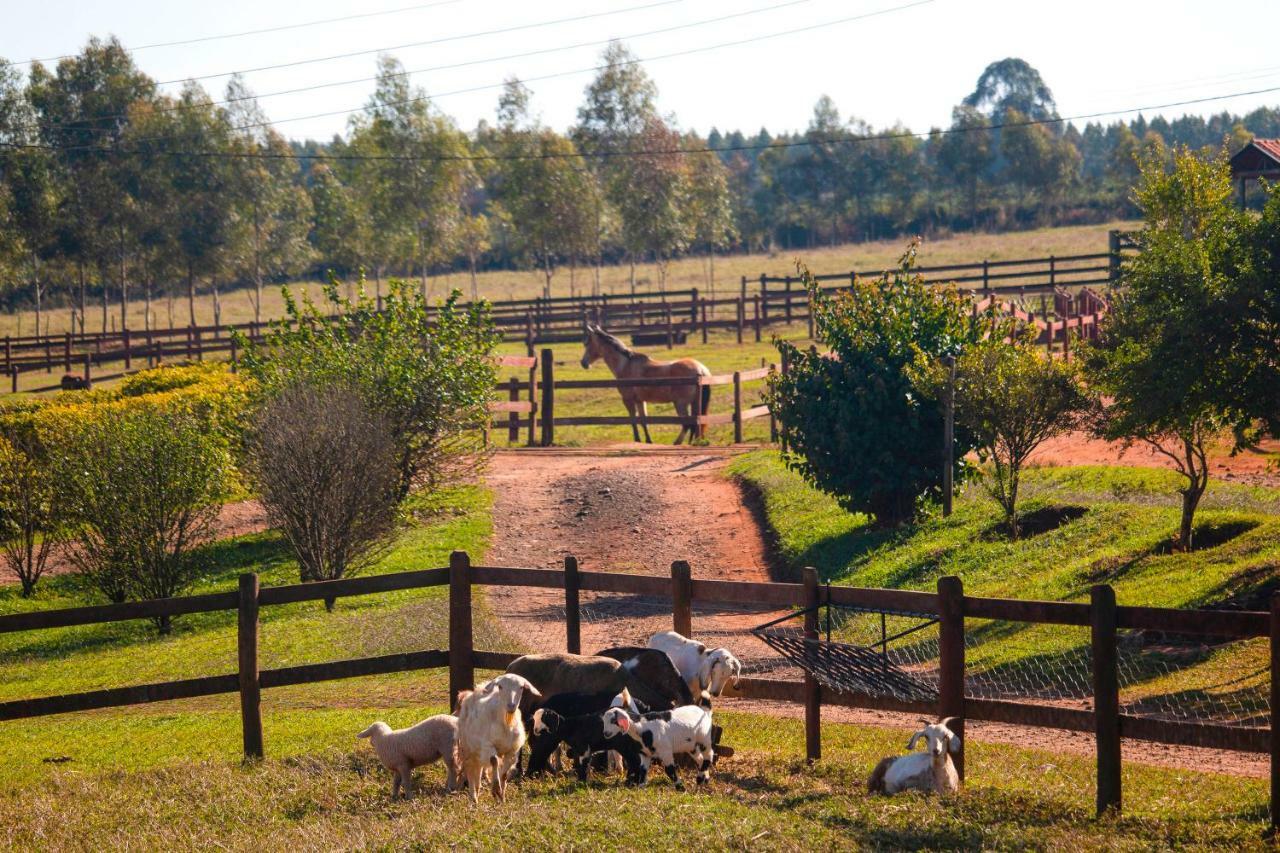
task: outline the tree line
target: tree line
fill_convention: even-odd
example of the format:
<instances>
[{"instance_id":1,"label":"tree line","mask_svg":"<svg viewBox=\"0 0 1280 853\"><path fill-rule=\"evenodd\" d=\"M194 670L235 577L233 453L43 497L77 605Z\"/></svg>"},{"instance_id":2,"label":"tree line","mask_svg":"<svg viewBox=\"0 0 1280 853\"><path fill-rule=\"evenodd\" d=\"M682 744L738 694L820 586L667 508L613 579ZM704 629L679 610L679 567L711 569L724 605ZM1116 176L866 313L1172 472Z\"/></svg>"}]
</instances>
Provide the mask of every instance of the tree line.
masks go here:
<instances>
[{"instance_id":1,"label":"tree line","mask_svg":"<svg viewBox=\"0 0 1280 853\"><path fill-rule=\"evenodd\" d=\"M713 287L715 254L733 250L790 249L905 234L1101 220L1137 212L1129 196L1142 156L1162 156L1175 145L1240 147L1253 135L1280 135L1280 111L1262 108L1249 114L1076 125L1060 121L1051 91L1033 67L1015 58L992 63L954 111L951 126L916 135L901 125L877 130L857 119L843 120L831 98L819 98L808 129L792 134L687 131L659 109L657 88L625 45L608 46L571 128L562 133L539 120L527 88L511 78L499 96L494 118L466 132L415 86L397 59L381 56L373 95L341 134L326 142L289 140L274 127L243 79L234 76L219 100L191 80L176 94L163 93L116 39L96 39L52 68L33 62L26 74L0 60L0 304L43 311L51 302L73 305L76 327L124 324L128 298L142 296L148 326L164 300L170 324L184 322L174 301L186 297L188 318L194 324L196 293L211 293L216 319L227 288L248 287L259 320L264 286L304 275L369 276L379 294L386 276L413 277L427 295L433 274L469 269L474 297L478 270L501 268L539 269L547 295L596 291L604 263L630 263L634 290L638 263L654 263L660 289L672 258L700 254Z\"/></svg>"}]
</instances>

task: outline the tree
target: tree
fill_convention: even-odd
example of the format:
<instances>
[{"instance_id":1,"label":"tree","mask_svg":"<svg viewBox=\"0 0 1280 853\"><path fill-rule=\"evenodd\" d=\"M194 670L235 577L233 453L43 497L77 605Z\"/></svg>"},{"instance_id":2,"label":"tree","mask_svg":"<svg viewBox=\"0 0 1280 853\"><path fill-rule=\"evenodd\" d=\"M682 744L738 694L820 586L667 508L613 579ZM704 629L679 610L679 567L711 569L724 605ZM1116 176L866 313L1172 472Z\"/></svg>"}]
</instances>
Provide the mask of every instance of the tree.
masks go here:
<instances>
[{"instance_id":1,"label":"tree","mask_svg":"<svg viewBox=\"0 0 1280 853\"><path fill-rule=\"evenodd\" d=\"M6 568L20 581L22 597L31 597L46 568L49 556L61 540L63 531L58 492L47 461L40 459L28 442L23 442L15 438L15 442L0 437L0 531L4 538L0 550Z\"/></svg>"},{"instance_id":2,"label":"tree","mask_svg":"<svg viewBox=\"0 0 1280 853\"><path fill-rule=\"evenodd\" d=\"M786 462L814 485L831 494L850 512L867 512L882 526L899 525L912 517L921 498L940 494L942 481L943 413L937 398L913 386L909 368L918 358L935 359L957 355L978 341L989 326L985 319L970 317L968 299L954 289L929 286L913 271L915 245L905 254L898 269L875 280L857 279L849 289L833 293L822 292L802 265L799 270L813 297L818 336L830 344L830 355L777 341L788 372L771 378L767 399L780 424L781 437L793 450ZM963 426L955 429L956 478L965 476L964 455L977 445Z\"/></svg>"},{"instance_id":3,"label":"tree","mask_svg":"<svg viewBox=\"0 0 1280 853\"><path fill-rule=\"evenodd\" d=\"M995 149L990 120L974 107L961 105L953 109L950 133L941 136L937 149L938 162L954 186L963 191L966 199L968 216L972 227L977 225L978 193L980 184L989 174L995 159Z\"/></svg>"},{"instance_id":4,"label":"tree","mask_svg":"<svg viewBox=\"0 0 1280 853\"><path fill-rule=\"evenodd\" d=\"M989 64L980 76L973 92L964 99L963 105L975 108L989 116L998 123L1007 122L1009 110L1015 110L1027 119L1041 121L1057 117L1056 105L1052 93L1036 69L1024 60L1011 57Z\"/></svg>"},{"instance_id":5,"label":"tree","mask_svg":"<svg viewBox=\"0 0 1280 853\"><path fill-rule=\"evenodd\" d=\"M611 178L610 192L620 216L623 242L634 262L636 256L651 252L658 266L660 288L664 293L668 266L672 257L686 247L690 236L689 223L685 213L689 206L689 180L687 163L682 152L680 135L659 118L651 116L637 140L634 154L620 159ZM631 286L634 293L634 273Z\"/></svg>"},{"instance_id":6,"label":"tree","mask_svg":"<svg viewBox=\"0 0 1280 853\"><path fill-rule=\"evenodd\" d=\"M334 580L350 576L371 563L386 549L396 528L399 452L388 420L369 410L358 389L336 383L319 387L305 384L283 388L265 401L254 417L246 443L247 466L270 522L282 531L297 558L302 582ZM334 599L326 599L326 608L332 611Z\"/></svg>"},{"instance_id":7,"label":"tree","mask_svg":"<svg viewBox=\"0 0 1280 853\"><path fill-rule=\"evenodd\" d=\"M1033 451L1047 439L1073 428L1086 408L1087 400L1080 385L1076 363L1043 357L1034 344L1034 334L1017 332L1008 324L997 324L986 339L964 350L956 359L953 390L956 422L971 433L981 458L992 460L993 472L987 483L988 490L1005 512L1007 530L1014 540L1020 535L1017 507L1021 471ZM950 371L948 364L922 358L913 368L913 382L935 399L945 399Z\"/></svg>"},{"instance_id":8,"label":"tree","mask_svg":"<svg viewBox=\"0 0 1280 853\"><path fill-rule=\"evenodd\" d=\"M1006 114L1009 125L1002 129L1000 140L1000 150L1006 162L1006 174L1028 192L1040 195L1046 209L1050 212L1074 179L1079 169L1080 157L1075 148L1056 136L1044 125L1027 124L1025 115L1011 107Z\"/></svg>"},{"instance_id":9,"label":"tree","mask_svg":"<svg viewBox=\"0 0 1280 853\"><path fill-rule=\"evenodd\" d=\"M688 154L688 202L686 210L687 230L693 244L707 252L708 262L707 282L711 299L715 299L715 270L714 266L716 251L728 248L737 238L733 200L730 192L728 170L718 156L712 153ZM690 147L697 146L696 139Z\"/></svg>"},{"instance_id":10,"label":"tree","mask_svg":"<svg viewBox=\"0 0 1280 853\"><path fill-rule=\"evenodd\" d=\"M1101 412L1095 430L1105 439L1144 443L1166 458L1183 478L1181 519L1175 546L1183 551L1192 548L1194 515L1209 480L1206 447L1213 438L1246 416L1236 406L1240 376L1248 371L1249 349L1236 347L1233 339L1243 317L1229 296L1244 264L1242 238L1247 230L1243 214L1234 209L1229 168L1224 154L1204 160L1184 147L1175 152L1172 169L1167 171L1163 159L1147 158L1134 197L1143 213L1144 226L1138 238L1143 251L1122 264L1121 283L1102 326L1101 342L1084 348L1086 373L1093 390L1112 401Z\"/></svg>"}]
</instances>

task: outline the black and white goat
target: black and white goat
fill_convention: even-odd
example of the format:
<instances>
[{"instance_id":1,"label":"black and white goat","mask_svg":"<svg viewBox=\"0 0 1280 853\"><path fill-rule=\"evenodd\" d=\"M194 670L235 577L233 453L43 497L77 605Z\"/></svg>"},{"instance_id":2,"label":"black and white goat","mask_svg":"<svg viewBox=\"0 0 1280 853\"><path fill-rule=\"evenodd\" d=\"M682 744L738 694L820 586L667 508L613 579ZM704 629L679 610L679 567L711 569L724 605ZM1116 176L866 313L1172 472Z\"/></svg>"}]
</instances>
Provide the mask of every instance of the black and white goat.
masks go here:
<instances>
[{"instance_id":1,"label":"black and white goat","mask_svg":"<svg viewBox=\"0 0 1280 853\"><path fill-rule=\"evenodd\" d=\"M540 761L543 768L549 755L560 743L564 743L579 780L584 782L588 779L593 754L616 753L621 757L625 770L627 784L638 784L644 781L645 767L641 745L621 732L606 734L604 730L604 718L600 711L565 717L554 710L545 706L534 712L531 742L533 751L530 761L531 773L537 766L534 761Z\"/></svg>"},{"instance_id":2,"label":"black and white goat","mask_svg":"<svg viewBox=\"0 0 1280 853\"><path fill-rule=\"evenodd\" d=\"M642 746L644 755L642 762L646 778L649 764L656 759L678 790L684 790L676 769L676 755L688 754L692 756L698 769L697 780L699 785L709 782L715 754L712 738L712 721L710 712L698 706L688 705L669 711L635 714L620 708L611 709L603 714L603 731L606 736L624 733Z\"/></svg>"}]
</instances>

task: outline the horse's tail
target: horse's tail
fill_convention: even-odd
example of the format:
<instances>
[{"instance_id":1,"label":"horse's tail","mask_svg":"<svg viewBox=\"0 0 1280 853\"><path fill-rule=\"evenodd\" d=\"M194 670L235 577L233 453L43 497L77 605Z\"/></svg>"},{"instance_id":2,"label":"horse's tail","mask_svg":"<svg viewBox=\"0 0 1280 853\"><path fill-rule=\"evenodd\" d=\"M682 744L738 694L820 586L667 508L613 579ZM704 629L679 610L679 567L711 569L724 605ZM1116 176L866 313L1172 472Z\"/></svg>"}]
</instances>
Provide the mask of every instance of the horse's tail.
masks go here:
<instances>
[{"instance_id":1,"label":"horse's tail","mask_svg":"<svg viewBox=\"0 0 1280 853\"><path fill-rule=\"evenodd\" d=\"M703 385L700 389L700 397L699 416L706 416L709 412L712 389L710 385ZM697 433L699 438L704 438L706 433L706 424L699 422Z\"/></svg>"}]
</instances>

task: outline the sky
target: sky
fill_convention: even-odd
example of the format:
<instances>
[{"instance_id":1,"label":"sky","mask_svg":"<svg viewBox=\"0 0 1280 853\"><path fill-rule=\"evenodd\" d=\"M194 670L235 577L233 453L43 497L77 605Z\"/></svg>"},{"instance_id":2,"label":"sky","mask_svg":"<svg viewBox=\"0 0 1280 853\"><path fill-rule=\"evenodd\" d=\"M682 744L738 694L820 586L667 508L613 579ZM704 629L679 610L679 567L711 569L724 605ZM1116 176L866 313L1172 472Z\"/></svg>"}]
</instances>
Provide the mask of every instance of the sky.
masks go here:
<instances>
[{"instance_id":1,"label":"sky","mask_svg":"<svg viewBox=\"0 0 1280 853\"><path fill-rule=\"evenodd\" d=\"M503 79L518 75L534 93L533 110L552 128L570 127L606 41L620 38L640 57L659 90L658 106L685 130L803 130L820 95L833 97L843 119L856 117L880 128L900 123L918 131L948 124L951 108L970 92L986 64L1012 55L1038 68L1066 117L1245 92L1259 92L1205 103L1145 110L1146 116L1243 112L1260 105L1280 105L1280 57L1268 35L1280 31L1280 0L1236 0L1230 4L1188 0L748 0L561 0L537 3L515 0L313 0L306 3L250 0L193 3L180 0L3 0L0 56L16 63L75 53L92 36L117 35L142 69L173 91L192 76L219 98L232 71L241 71L269 117L287 137L325 139L346 129L347 115L367 102L380 49L398 57L439 108L469 131L482 119L491 120ZM304 92L267 95L320 84L339 84ZM340 22L312 23L352 15L365 16ZM285 27L274 32L243 35L247 31Z\"/></svg>"}]
</instances>

